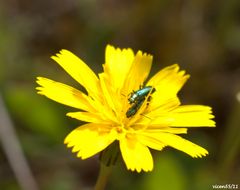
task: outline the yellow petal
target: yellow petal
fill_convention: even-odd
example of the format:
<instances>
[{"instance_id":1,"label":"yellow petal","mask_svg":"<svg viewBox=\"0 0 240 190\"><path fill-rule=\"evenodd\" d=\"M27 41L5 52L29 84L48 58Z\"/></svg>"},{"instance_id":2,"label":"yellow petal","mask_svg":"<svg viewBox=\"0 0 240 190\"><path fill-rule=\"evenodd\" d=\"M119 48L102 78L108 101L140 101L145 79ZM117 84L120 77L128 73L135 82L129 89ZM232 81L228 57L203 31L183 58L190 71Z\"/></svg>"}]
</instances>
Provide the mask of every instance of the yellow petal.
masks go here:
<instances>
[{"instance_id":1,"label":"yellow petal","mask_svg":"<svg viewBox=\"0 0 240 190\"><path fill-rule=\"evenodd\" d=\"M41 86L36 88L38 90L38 94L44 95L49 98L55 101L63 104L69 106L87 111L94 112L96 111L91 105L89 102L88 97L83 93L74 88L59 82L54 81L46 78L41 77L37 77L37 81L36 82Z\"/></svg>"},{"instance_id":2,"label":"yellow petal","mask_svg":"<svg viewBox=\"0 0 240 190\"><path fill-rule=\"evenodd\" d=\"M151 135L143 134L139 134L138 137L139 142L144 145L150 148L157 150L159 150L159 151L163 149L166 145L157 139L153 138Z\"/></svg>"},{"instance_id":3,"label":"yellow petal","mask_svg":"<svg viewBox=\"0 0 240 190\"><path fill-rule=\"evenodd\" d=\"M167 113L161 113L149 116L152 120L150 124L150 125L155 126L160 125L158 126L165 125L166 125L174 127L215 127L215 123L212 119L215 117L212 114L211 107L199 105L183 105L185 106L180 106L177 108ZM146 122L146 118L142 123Z\"/></svg>"},{"instance_id":4,"label":"yellow petal","mask_svg":"<svg viewBox=\"0 0 240 190\"><path fill-rule=\"evenodd\" d=\"M147 172L148 171L152 171L153 167L153 161L152 156L148 148L144 145L137 141L136 137L125 137L127 138L122 138L120 141L120 147L123 159L124 160L127 167L129 169L133 171L135 170L138 172L140 172L142 170Z\"/></svg>"},{"instance_id":5,"label":"yellow petal","mask_svg":"<svg viewBox=\"0 0 240 190\"><path fill-rule=\"evenodd\" d=\"M71 112L67 113L67 116L77 119L81 121L96 123L106 124L110 124L111 122L112 121L108 121L103 118L102 117L101 113L97 113L83 112Z\"/></svg>"},{"instance_id":6,"label":"yellow petal","mask_svg":"<svg viewBox=\"0 0 240 190\"><path fill-rule=\"evenodd\" d=\"M152 86L157 90L152 94L152 98L150 106L153 108L158 107L162 104L167 100L171 98L174 98L187 80L190 76L189 75L185 75L185 71L179 71L179 67L176 63L174 65L167 67L160 71L151 78L147 84L148 86Z\"/></svg>"},{"instance_id":7,"label":"yellow petal","mask_svg":"<svg viewBox=\"0 0 240 190\"><path fill-rule=\"evenodd\" d=\"M125 81L122 93L127 94L127 95L133 91L134 90L138 90L141 84L142 86L143 84L143 83L146 79L148 77L151 67L152 63L152 59L153 59L152 55L149 55L140 51L138 51L134 59L132 66L129 71L128 75Z\"/></svg>"},{"instance_id":8,"label":"yellow petal","mask_svg":"<svg viewBox=\"0 0 240 190\"><path fill-rule=\"evenodd\" d=\"M151 101L150 100L149 106L147 111L151 113L151 115L153 115L159 113L165 113L175 109L175 108L179 107L181 103L178 97L176 96L167 98L163 101L158 103L158 107L154 107L151 105Z\"/></svg>"},{"instance_id":9,"label":"yellow petal","mask_svg":"<svg viewBox=\"0 0 240 190\"><path fill-rule=\"evenodd\" d=\"M215 127L215 121L211 120L215 117L212 114L212 112L211 107L199 105L184 105L186 106L181 106L172 111L170 117L172 120L170 125L173 126L181 126L194 127L198 126L205 127Z\"/></svg>"},{"instance_id":10,"label":"yellow petal","mask_svg":"<svg viewBox=\"0 0 240 190\"><path fill-rule=\"evenodd\" d=\"M98 153L104 149L113 142L116 138L116 132L115 134L113 130L111 132L111 127L108 125L99 124L95 124L91 123L92 124L86 124L82 126L79 127L71 132L66 138L64 142L69 147L73 147L72 151L74 152L78 152L77 156L82 158L83 159L89 158L90 157Z\"/></svg>"},{"instance_id":11,"label":"yellow petal","mask_svg":"<svg viewBox=\"0 0 240 190\"><path fill-rule=\"evenodd\" d=\"M175 92L176 93L179 91L189 77L189 75L185 75L185 71L179 71L179 67L178 64L173 64L175 65L168 66L161 70L157 73L148 81L147 85L153 86L157 88L159 85L162 86L166 86L170 85L171 86L170 90Z\"/></svg>"},{"instance_id":12,"label":"yellow petal","mask_svg":"<svg viewBox=\"0 0 240 190\"><path fill-rule=\"evenodd\" d=\"M96 112L101 114L101 117L105 120L109 120L115 122L115 123L118 122L117 117L116 119L115 114L109 106L107 102L103 102L104 100L100 102L98 100L90 99L89 101L93 107L97 110Z\"/></svg>"},{"instance_id":13,"label":"yellow petal","mask_svg":"<svg viewBox=\"0 0 240 190\"><path fill-rule=\"evenodd\" d=\"M195 158L198 157L206 156L208 153L208 151L201 147L179 136L173 134L167 133L154 133L156 134L152 134L152 138L153 137L157 139L163 143L174 148L184 152Z\"/></svg>"},{"instance_id":14,"label":"yellow petal","mask_svg":"<svg viewBox=\"0 0 240 190\"><path fill-rule=\"evenodd\" d=\"M120 97L120 96L116 94L109 83L109 82L105 73L100 73L102 74L99 74L101 89L102 87L103 97L105 101L104 104L109 106L109 109L114 111L115 114L120 114L120 112L122 109L122 107L120 103L121 102Z\"/></svg>"},{"instance_id":15,"label":"yellow petal","mask_svg":"<svg viewBox=\"0 0 240 190\"><path fill-rule=\"evenodd\" d=\"M93 71L78 57L69 51L67 50L62 50L55 56L50 57L57 62L64 70L85 88L91 97L98 99L100 99L100 92L99 81L97 77Z\"/></svg>"},{"instance_id":16,"label":"yellow petal","mask_svg":"<svg viewBox=\"0 0 240 190\"><path fill-rule=\"evenodd\" d=\"M166 133L181 134L186 134L187 132L187 128L181 128L167 127L163 127L151 126L151 125L144 131L144 135L146 132L146 134L151 135L153 133L165 132Z\"/></svg>"},{"instance_id":17,"label":"yellow petal","mask_svg":"<svg viewBox=\"0 0 240 190\"><path fill-rule=\"evenodd\" d=\"M151 106L152 100L152 98L150 101L144 112L141 113L142 116L141 119L137 120L135 123L137 124L151 126L155 125L161 127L165 127L169 126L169 120L168 122L165 118L161 120L162 117L167 115L168 113L169 112L177 108L180 104L180 103L179 99L175 96L176 97L167 99L160 104L156 107Z\"/></svg>"},{"instance_id":18,"label":"yellow petal","mask_svg":"<svg viewBox=\"0 0 240 190\"><path fill-rule=\"evenodd\" d=\"M124 49L122 50L118 48L115 49L113 46L107 45L105 55L105 65L103 65L104 69L104 72L109 75L109 78L111 78L111 83L113 87L116 91L120 92L121 89L126 78L130 68L131 68L133 60L134 60L134 55L133 51L129 48L130 49Z\"/></svg>"},{"instance_id":19,"label":"yellow petal","mask_svg":"<svg viewBox=\"0 0 240 190\"><path fill-rule=\"evenodd\" d=\"M180 134L187 133L187 129L185 128L174 128L165 127L161 128L148 128L144 131L143 132L141 131L137 133L138 138L139 142L140 142L146 146L148 146L148 147L159 151L163 149L166 145L159 139L154 136L154 134L161 133L161 132L168 133Z\"/></svg>"}]
</instances>

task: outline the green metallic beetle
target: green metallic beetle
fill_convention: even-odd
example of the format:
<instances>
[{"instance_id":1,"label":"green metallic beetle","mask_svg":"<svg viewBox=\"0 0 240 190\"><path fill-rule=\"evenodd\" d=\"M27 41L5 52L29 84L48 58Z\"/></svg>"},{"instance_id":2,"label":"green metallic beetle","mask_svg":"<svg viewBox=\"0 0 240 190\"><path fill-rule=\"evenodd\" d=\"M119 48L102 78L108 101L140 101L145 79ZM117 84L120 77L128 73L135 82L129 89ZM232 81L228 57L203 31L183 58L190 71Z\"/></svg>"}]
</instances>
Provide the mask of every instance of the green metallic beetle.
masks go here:
<instances>
[{"instance_id":1,"label":"green metallic beetle","mask_svg":"<svg viewBox=\"0 0 240 190\"><path fill-rule=\"evenodd\" d=\"M155 93L155 88L151 86L148 86L144 87L140 87L140 89L136 91L134 91L131 93L129 98L128 99L129 103L133 105L127 110L126 114L127 118L131 117L136 114L138 110L139 110L145 99L148 95L153 93L154 91ZM150 101L150 97L149 96L147 101Z\"/></svg>"}]
</instances>

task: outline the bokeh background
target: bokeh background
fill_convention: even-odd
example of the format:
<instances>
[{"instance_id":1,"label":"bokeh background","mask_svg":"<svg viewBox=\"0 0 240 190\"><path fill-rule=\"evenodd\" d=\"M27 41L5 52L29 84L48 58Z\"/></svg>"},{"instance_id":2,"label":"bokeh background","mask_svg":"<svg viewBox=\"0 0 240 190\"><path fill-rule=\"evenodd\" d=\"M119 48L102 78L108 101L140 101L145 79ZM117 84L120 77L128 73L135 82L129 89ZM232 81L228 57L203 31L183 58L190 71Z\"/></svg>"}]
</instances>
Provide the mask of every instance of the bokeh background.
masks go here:
<instances>
[{"instance_id":1,"label":"bokeh background","mask_svg":"<svg viewBox=\"0 0 240 190\"><path fill-rule=\"evenodd\" d=\"M217 128L192 128L185 137L207 149L211 153L202 159L194 159L183 153L167 147L161 152L153 151L155 166L154 171L149 173L133 173L127 170L123 163L115 167L108 185L107 189L112 190L130 189L149 190L167 189L176 190L198 190L213 189L212 185L238 184L240 189L240 137L240 0L220 0L216 1L204 0L151 0L147 1L87 0L45 0L41 1L21 0L0 0L0 94L2 99L0 117L1 141L0 150L0 190L33 190L37 189L46 190L84 190L91 189L95 183L99 168L98 156L83 161L78 159L63 144L64 137L73 129L82 123L68 118L64 115L73 109L54 102L36 94L35 76L43 76L81 88L49 57L64 48L70 50L83 59L96 73L101 72L104 61L104 49L108 43L122 48L131 46L135 51L140 50L153 54L154 60L152 75L162 68L176 62L192 76L179 94L184 104L203 104L212 106L216 118ZM32 174L30 176L24 172L28 167L22 164L22 157L18 157L18 146L22 149ZM12 142L13 134L17 137L18 141ZM20 172L14 172L14 167L20 167ZM34 187L34 180L38 188ZM9 129L12 124L13 130Z\"/></svg>"}]
</instances>

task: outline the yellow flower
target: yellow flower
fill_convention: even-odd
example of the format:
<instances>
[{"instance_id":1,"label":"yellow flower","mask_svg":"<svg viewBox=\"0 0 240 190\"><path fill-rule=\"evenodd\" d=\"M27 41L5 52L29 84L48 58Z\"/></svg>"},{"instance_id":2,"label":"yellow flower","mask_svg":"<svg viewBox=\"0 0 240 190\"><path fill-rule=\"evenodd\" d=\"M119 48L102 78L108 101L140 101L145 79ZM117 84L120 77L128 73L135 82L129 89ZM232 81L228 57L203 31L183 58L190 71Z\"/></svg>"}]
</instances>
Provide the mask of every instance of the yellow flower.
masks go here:
<instances>
[{"instance_id":1,"label":"yellow flower","mask_svg":"<svg viewBox=\"0 0 240 190\"><path fill-rule=\"evenodd\" d=\"M127 168L133 171L151 171L153 168L153 159L149 149L161 150L166 146L170 146L186 153L193 157L201 157L208 154L207 150L177 135L187 133L187 127L215 127L215 122L211 119L214 118L210 107L201 105L181 105L180 101L177 94L189 77L184 71L180 71L177 64L172 65L161 70L146 82L148 76L152 65L152 56L138 51L135 55L131 49L120 49L109 45L106 47L105 60L105 64L103 64L103 72L97 75L79 58L68 50L61 50L58 55L50 57L54 60L74 79L87 90L87 94L65 84L41 77L37 77L37 83L41 86L37 87L38 93L58 102L82 110L68 113L67 116L83 121L87 123L75 129L66 137L65 142L68 147L72 147L72 151L77 153L77 157L84 159L88 158L102 151L112 143L118 141L122 156ZM142 102L130 103L128 99L132 92L136 92L143 85L150 86L155 89L147 95ZM129 117L126 116L126 112L130 109L135 109L136 113Z\"/></svg>"}]
</instances>

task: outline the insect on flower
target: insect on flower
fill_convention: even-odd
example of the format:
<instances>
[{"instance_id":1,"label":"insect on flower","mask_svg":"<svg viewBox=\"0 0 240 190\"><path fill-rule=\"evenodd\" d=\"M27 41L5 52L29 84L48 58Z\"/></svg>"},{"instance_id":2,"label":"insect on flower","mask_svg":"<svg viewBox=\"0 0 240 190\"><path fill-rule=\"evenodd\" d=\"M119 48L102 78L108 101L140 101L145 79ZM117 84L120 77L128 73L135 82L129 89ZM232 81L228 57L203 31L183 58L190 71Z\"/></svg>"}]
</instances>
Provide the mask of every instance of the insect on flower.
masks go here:
<instances>
[{"instance_id":1,"label":"insect on flower","mask_svg":"<svg viewBox=\"0 0 240 190\"><path fill-rule=\"evenodd\" d=\"M142 105L144 101L144 99L142 100L140 100L136 102L127 110L126 114L127 118L134 116Z\"/></svg>"},{"instance_id":2,"label":"insect on flower","mask_svg":"<svg viewBox=\"0 0 240 190\"><path fill-rule=\"evenodd\" d=\"M126 114L127 118L131 117L136 114L136 113L139 109L145 100L146 96L147 98L147 106L150 101L151 98L150 93L151 95L154 91L155 93L155 88L154 88L151 86L146 86L144 87L140 86L140 89L136 91L133 91L128 99L129 103L133 105L127 110Z\"/></svg>"},{"instance_id":3,"label":"insect on flower","mask_svg":"<svg viewBox=\"0 0 240 190\"><path fill-rule=\"evenodd\" d=\"M214 117L211 107L202 105L182 105L178 95L178 93L190 76L180 69L178 64L174 64L159 71L147 81L152 65L152 55L139 51L135 54L131 48L122 49L107 45L105 55L105 62L103 65L103 71L97 75L91 70L87 64L74 54L67 50L62 50L57 55L50 57L55 61L74 79L82 86L84 87L87 93L81 91L68 85L42 77L37 77L37 82L39 86L37 88L38 93L60 103L77 109L77 111L67 113L68 116L87 123L76 128L65 138L64 143L69 147L82 159L87 159L107 149L117 141L116 146L120 151L127 168L133 171L151 171L153 168L153 158L150 149L161 151L164 147L169 146L186 153L194 158L206 156L208 151L180 136L186 134L189 127L215 127ZM145 87L137 88L144 83ZM129 94L129 96L123 96L123 94Z\"/></svg>"},{"instance_id":4,"label":"insect on flower","mask_svg":"<svg viewBox=\"0 0 240 190\"><path fill-rule=\"evenodd\" d=\"M152 94L155 90L156 89L151 86L146 86L144 87L140 86L140 89L136 91L134 91L131 93L130 94L130 98L129 96L128 100L130 104L141 101L141 100L145 99L146 96L150 93Z\"/></svg>"}]
</instances>

